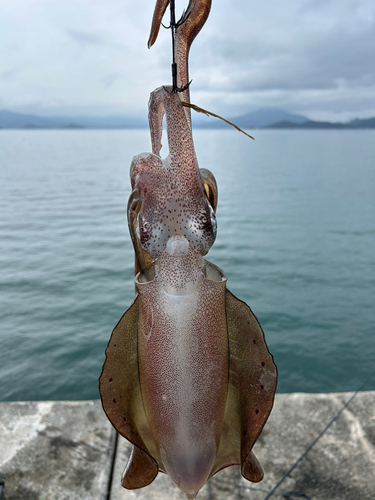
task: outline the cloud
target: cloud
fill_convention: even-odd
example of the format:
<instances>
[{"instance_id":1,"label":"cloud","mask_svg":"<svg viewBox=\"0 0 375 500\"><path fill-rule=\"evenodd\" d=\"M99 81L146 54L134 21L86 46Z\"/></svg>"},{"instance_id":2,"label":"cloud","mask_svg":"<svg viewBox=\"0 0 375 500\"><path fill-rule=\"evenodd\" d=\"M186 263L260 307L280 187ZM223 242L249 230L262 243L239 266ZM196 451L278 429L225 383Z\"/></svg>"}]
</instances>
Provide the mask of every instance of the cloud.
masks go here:
<instances>
[{"instance_id":1,"label":"cloud","mask_svg":"<svg viewBox=\"0 0 375 500\"><path fill-rule=\"evenodd\" d=\"M102 44L103 42L102 38L101 37L97 35L92 33L88 33L71 29L73 30L68 30L67 33L72 39L80 43L85 44Z\"/></svg>"},{"instance_id":2,"label":"cloud","mask_svg":"<svg viewBox=\"0 0 375 500\"><path fill-rule=\"evenodd\" d=\"M249 35L233 39L230 34L217 36L212 40L207 42L201 53L210 54L206 59L205 69L207 76L205 85L212 89L236 92L248 92L258 90L317 90L338 88L343 85L351 87L369 87L375 85L375 20L373 15L361 20L351 19L351 27L346 16L341 19L338 11L335 23L322 22L321 26L314 23L311 27L306 20L296 19L296 23L300 25L290 31L286 25L284 29L275 28L270 36L265 35L262 37L249 27ZM301 22L304 28L301 34Z\"/></svg>"},{"instance_id":3,"label":"cloud","mask_svg":"<svg viewBox=\"0 0 375 500\"><path fill-rule=\"evenodd\" d=\"M111 74L107 74L101 78L101 82L102 82L104 88L110 88L120 77L121 79L121 74L119 73L109 73Z\"/></svg>"},{"instance_id":4,"label":"cloud","mask_svg":"<svg viewBox=\"0 0 375 500\"><path fill-rule=\"evenodd\" d=\"M218 13L214 14L216 29L210 28L211 32L195 55L191 73L203 105L213 102L227 109L233 105L238 111L240 103L257 107L266 106L284 107L295 112L308 111L311 116L335 119L353 115L356 109L358 114L369 116L374 110L375 69L375 11L373 2L345 0L309 1L291 0L286 4L270 0L267 4L236 3L236 14L229 11L221 12L227 24L218 19Z\"/></svg>"},{"instance_id":5,"label":"cloud","mask_svg":"<svg viewBox=\"0 0 375 500\"><path fill-rule=\"evenodd\" d=\"M190 63L191 91L194 102L204 107L214 104L217 112L233 116L242 106L255 107L274 106L296 112L308 112L309 116L337 118L356 114L369 116L373 109L375 81L375 7L372 0L297 0L259 2L214 0L208 21L192 46ZM150 51L146 47L154 5L153 0L108 0L104 3L98 0L67 0L60 2L45 0L15 0L0 7L0 93L3 107L28 106L33 102L42 107L54 106L53 114L69 109L95 109L116 108L131 113L144 113L150 91L171 81L171 33L161 29L157 42ZM179 8L186 7L188 0L181 0Z\"/></svg>"},{"instance_id":6,"label":"cloud","mask_svg":"<svg viewBox=\"0 0 375 500\"><path fill-rule=\"evenodd\" d=\"M13 69L8 69L10 70L5 70L1 72L0 77L7 80L12 78L13 77L17 74L17 70Z\"/></svg>"}]
</instances>

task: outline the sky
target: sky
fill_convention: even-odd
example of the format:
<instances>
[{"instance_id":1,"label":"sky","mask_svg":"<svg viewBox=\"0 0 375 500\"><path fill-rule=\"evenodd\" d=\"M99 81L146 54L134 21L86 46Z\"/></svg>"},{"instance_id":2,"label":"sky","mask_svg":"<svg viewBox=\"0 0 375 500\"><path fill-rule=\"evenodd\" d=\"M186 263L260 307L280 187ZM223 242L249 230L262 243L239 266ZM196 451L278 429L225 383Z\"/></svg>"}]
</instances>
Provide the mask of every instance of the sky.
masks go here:
<instances>
[{"instance_id":1,"label":"sky","mask_svg":"<svg viewBox=\"0 0 375 500\"><path fill-rule=\"evenodd\" d=\"M276 107L317 120L344 121L375 116L375 0L263 0L213 0L210 17L193 44L190 56L191 99L193 103L228 117L236 116L265 107ZM169 30L162 29L154 46L147 50L147 44L155 0L0 0L0 109L46 116L121 115L146 117L149 94L155 88L171 82L171 36ZM176 9L179 14L187 6L188 0L176 0Z\"/></svg>"}]
</instances>

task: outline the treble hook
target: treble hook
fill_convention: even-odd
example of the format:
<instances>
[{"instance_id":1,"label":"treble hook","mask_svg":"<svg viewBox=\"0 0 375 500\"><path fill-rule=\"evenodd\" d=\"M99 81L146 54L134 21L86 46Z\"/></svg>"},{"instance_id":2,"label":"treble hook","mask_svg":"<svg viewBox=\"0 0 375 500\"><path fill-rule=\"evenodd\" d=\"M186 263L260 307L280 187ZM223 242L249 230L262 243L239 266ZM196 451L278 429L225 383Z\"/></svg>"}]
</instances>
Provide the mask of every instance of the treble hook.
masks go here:
<instances>
[{"instance_id":1,"label":"treble hook","mask_svg":"<svg viewBox=\"0 0 375 500\"><path fill-rule=\"evenodd\" d=\"M187 12L184 10L180 19L178 22L173 24L174 29L175 28L177 28L180 26L185 22L189 15L189 13L185 13ZM166 29L170 29L172 28L172 24L171 21L169 26L165 26L162 22L160 24ZM171 2L170 4L171 12L175 10L174 3Z\"/></svg>"},{"instance_id":2,"label":"treble hook","mask_svg":"<svg viewBox=\"0 0 375 500\"><path fill-rule=\"evenodd\" d=\"M175 49L176 29L180 26L186 21L187 17L184 19L185 10L180 20L176 24L175 15L175 0L170 0L170 26L172 37L172 93L180 92L184 92L190 86L191 81L185 84L184 86L178 87L177 82L177 73L178 69L175 56Z\"/></svg>"}]
</instances>

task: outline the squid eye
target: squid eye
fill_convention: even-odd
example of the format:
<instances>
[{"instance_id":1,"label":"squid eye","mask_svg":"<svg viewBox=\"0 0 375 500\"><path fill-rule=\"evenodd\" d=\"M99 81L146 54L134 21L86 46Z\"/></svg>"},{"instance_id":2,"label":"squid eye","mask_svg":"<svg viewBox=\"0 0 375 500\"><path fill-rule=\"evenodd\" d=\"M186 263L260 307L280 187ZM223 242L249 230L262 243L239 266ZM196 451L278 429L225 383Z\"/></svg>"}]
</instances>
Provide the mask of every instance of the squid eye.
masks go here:
<instances>
[{"instance_id":1,"label":"squid eye","mask_svg":"<svg viewBox=\"0 0 375 500\"><path fill-rule=\"evenodd\" d=\"M209 203L210 216L212 229L213 231L214 238L216 238L217 230L217 222L215 213L213 209Z\"/></svg>"},{"instance_id":2,"label":"squid eye","mask_svg":"<svg viewBox=\"0 0 375 500\"><path fill-rule=\"evenodd\" d=\"M143 217L141 211L140 211L137 216L135 227L135 229L138 241L142 248L148 253L150 253L150 244L151 234L152 228L150 223L147 219Z\"/></svg>"},{"instance_id":3,"label":"squid eye","mask_svg":"<svg viewBox=\"0 0 375 500\"><path fill-rule=\"evenodd\" d=\"M139 241L142 247L144 248L145 238L147 238L147 234L149 230L150 226L147 220L146 220L141 216L141 212L139 212L137 217L136 226L136 233Z\"/></svg>"}]
</instances>

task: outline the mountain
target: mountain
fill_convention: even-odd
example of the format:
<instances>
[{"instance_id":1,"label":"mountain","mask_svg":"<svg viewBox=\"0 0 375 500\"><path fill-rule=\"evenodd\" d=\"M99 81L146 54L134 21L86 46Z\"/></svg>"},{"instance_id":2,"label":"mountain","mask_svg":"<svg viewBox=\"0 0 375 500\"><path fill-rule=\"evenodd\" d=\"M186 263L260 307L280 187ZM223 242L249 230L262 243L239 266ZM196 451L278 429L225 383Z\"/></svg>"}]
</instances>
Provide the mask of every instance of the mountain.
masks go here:
<instances>
[{"instance_id":1,"label":"mountain","mask_svg":"<svg viewBox=\"0 0 375 500\"><path fill-rule=\"evenodd\" d=\"M288 121L283 121L271 124L266 127L267 128L300 129L339 129L348 128L347 124L341 123L321 122L310 120L308 120L303 123L295 123Z\"/></svg>"},{"instance_id":2,"label":"mountain","mask_svg":"<svg viewBox=\"0 0 375 500\"><path fill-rule=\"evenodd\" d=\"M228 120L243 128L261 128L266 127L277 122L286 121L293 123L305 123L308 119L302 115L292 114L283 110L275 108L262 108L262 109L242 115L230 118ZM222 120L207 118L194 118L194 125L198 128L222 128L228 126Z\"/></svg>"},{"instance_id":3,"label":"mountain","mask_svg":"<svg viewBox=\"0 0 375 500\"><path fill-rule=\"evenodd\" d=\"M138 118L117 116L101 117L90 117L86 116L76 117L51 117L47 118L29 114L24 114L2 110L0 113L0 128L24 128L31 129L40 128L47 129L54 128L67 128L71 129L88 128L143 128L148 126L147 121Z\"/></svg>"},{"instance_id":4,"label":"mountain","mask_svg":"<svg viewBox=\"0 0 375 500\"><path fill-rule=\"evenodd\" d=\"M374 118L364 119L355 119L346 124L354 128L375 128L375 116Z\"/></svg>"},{"instance_id":5,"label":"mountain","mask_svg":"<svg viewBox=\"0 0 375 500\"><path fill-rule=\"evenodd\" d=\"M269 108L264 108L259 110L239 116L230 120L235 122L239 127L246 128L262 128L277 122L286 121L293 123L301 124L307 121L308 119L302 115L292 114L283 110L279 109Z\"/></svg>"},{"instance_id":6,"label":"mountain","mask_svg":"<svg viewBox=\"0 0 375 500\"><path fill-rule=\"evenodd\" d=\"M3 128L54 128L63 126L68 124L71 120L67 119L66 123L62 122L58 122L57 120L50 118L45 118L27 114L23 114L2 110L0 113L0 126Z\"/></svg>"},{"instance_id":7,"label":"mountain","mask_svg":"<svg viewBox=\"0 0 375 500\"><path fill-rule=\"evenodd\" d=\"M29 114L24 114L3 110L0 114L0 129L57 129L74 129L91 128L111 129L134 128L148 128L147 118L139 118L124 116L92 117L88 116L68 117L41 117ZM280 109L272 108L265 108L235 117L229 120L242 128L267 128L290 129L356 129L375 128L375 118L361 119L355 119L347 123L335 123L310 120L302 115L292 114ZM222 128L230 126L221 120L210 117L205 117L194 112L192 113L194 128Z\"/></svg>"},{"instance_id":8,"label":"mountain","mask_svg":"<svg viewBox=\"0 0 375 500\"><path fill-rule=\"evenodd\" d=\"M94 117L85 116L71 117L53 117L45 118L34 115L17 113L4 110L0 112L0 127L5 128L110 128L144 128L148 127L148 123L146 119L122 116ZM265 108L229 119L242 128L261 128L280 121L289 121L293 123L302 123L307 121L307 118L300 115L295 115L279 109L269 108ZM193 111L193 119L195 128L220 128L228 126L222 120L198 116Z\"/></svg>"},{"instance_id":9,"label":"mountain","mask_svg":"<svg viewBox=\"0 0 375 500\"><path fill-rule=\"evenodd\" d=\"M318 121L308 120L303 123L294 123L290 121L281 121L267 126L266 128L291 129L351 129L362 128L360 129L369 128L375 128L375 118L371 118L369 119L356 119L351 121L347 123L335 122L322 122Z\"/></svg>"}]
</instances>

